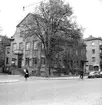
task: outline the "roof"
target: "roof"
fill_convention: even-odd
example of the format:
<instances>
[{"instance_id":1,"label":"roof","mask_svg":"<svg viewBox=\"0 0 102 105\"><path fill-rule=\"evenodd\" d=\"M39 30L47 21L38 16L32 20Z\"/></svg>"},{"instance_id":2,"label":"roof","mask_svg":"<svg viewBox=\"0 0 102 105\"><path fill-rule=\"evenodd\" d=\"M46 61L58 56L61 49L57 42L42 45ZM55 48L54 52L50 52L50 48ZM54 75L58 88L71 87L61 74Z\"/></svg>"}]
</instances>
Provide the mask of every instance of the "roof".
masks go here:
<instances>
[{"instance_id":1,"label":"roof","mask_svg":"<svg viewBox=\"0 0 102 105\"><path fill-rule=\"evenodd\" d=\"M93 37L91 34L89 37L84 39L86 41L98 40L102 40L102 38L100 37Z\"/></svg>"},{"instance_id":2,"label":"roof","mask_svg":"<svg viewBox=\"0 0 102 105\"><path fill-rule=\"evenodd\" d=\"M33 15L32 13L29 13L25 16L27 17L23 17L25 18L15 27L19 27L20 25L28 16Z\"/></svg>"},{"instance_id":3,"label":"roof","mask_svg":"<svg viewBox=\"0 0 102 105\"><path fill-rule=\"evenodd\" d=\"M31 16L34 17L40 18L42 20L44 19L40 17L39 14L28 13L26 16L16 27L20 27L20 26L23 22L24 21Z\"/></svg>"}]
</instances>

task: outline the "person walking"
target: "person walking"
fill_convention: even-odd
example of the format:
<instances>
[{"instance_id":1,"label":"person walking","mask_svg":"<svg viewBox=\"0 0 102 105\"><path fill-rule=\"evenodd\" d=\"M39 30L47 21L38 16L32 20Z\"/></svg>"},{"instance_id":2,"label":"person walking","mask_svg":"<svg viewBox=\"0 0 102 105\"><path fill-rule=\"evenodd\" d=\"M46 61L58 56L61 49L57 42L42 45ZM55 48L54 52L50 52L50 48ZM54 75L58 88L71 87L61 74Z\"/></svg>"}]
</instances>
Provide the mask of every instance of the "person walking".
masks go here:
<instances>
[{"instance_id":1,"label":"person walking","mask_svg":"<svg viewBox=\"0 0 102 105\"><path fill-rule=\"evenodd\" d=\"M24 69L25 76L24 74L25 79L26 81L29 76L29 72L27 68Z\"/></svg>"},{"instance_id":2,"label":"person walking","mask_svg":"<svg viewBox=\"0 0 102 105\"><path fill-rule=\"evenodd\" d=\"M82 69L80 72L80 79L83 79L84 73L84 71Z\"/></svg>"}]
</instances>

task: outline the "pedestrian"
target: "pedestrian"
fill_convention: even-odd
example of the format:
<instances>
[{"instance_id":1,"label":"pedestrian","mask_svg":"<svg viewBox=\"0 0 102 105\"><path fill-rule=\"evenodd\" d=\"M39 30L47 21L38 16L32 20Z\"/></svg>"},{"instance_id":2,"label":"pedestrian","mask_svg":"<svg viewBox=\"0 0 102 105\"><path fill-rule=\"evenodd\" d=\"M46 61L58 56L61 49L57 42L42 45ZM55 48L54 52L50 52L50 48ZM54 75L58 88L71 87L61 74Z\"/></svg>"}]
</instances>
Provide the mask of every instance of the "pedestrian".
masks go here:
<instances>
[{"instance_id":1,"label":"pedestrian","mask_svg":"<svg viewBox=\"0 0 102 105\"><path fill-rule=\"evenodd\" d=\"M84 73L82 69L80 72L80 79L83 79Z\"/></svg>"},{"instance_id":2,"label":"pedestrian","mask_svg":"<svg viewBox=\"0 0 102 105\"><path fill-rule=\"evenodd\" d=\"M25 68L24 71L25 74L24 75L26 81L29 76L29 72L27 68Z\"/></svg>"}]
</instances>

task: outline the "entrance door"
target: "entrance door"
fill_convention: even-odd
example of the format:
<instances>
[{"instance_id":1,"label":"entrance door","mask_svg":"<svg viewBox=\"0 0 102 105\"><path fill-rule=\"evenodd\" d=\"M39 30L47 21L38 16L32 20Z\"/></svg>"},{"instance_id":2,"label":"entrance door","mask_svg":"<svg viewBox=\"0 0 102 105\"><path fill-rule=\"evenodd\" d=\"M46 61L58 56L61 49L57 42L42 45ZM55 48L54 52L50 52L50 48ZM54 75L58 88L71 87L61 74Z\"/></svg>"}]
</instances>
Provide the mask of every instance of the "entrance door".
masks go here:
<instances>
[{"instance_id":1,"label":"entrance door","mask_svg":"<svg viewBox=\"0 0 102 105\"><path fill-rule=\"evenodd\" d=\"M18 68L21 68L22 62L22 55L18 55Z\"/></svg>"}]
</instances>

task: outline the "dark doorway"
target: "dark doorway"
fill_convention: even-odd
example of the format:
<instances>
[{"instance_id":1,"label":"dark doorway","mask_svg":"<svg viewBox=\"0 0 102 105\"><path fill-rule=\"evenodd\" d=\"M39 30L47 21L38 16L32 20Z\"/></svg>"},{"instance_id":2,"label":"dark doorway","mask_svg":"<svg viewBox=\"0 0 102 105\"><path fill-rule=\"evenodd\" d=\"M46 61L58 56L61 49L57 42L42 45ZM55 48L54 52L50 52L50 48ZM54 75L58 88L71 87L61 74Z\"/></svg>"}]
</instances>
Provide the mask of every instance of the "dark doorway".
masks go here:
<instances>
[{"instance_id":1,"label":"dark doorway","mask_svg":"<svg viewBox=\"0 0 102 105\"><path fill-rule=\"evenodd\" d=\"M21 68L22 62L22 55L18 55L18 68Z\"/></svg>"},{"instance_id":2,"label":"dark doorway","mask_svg":"<svg viewBox=\"0 0 102 105\"><path fill-rule=\"evenodd\" d=\"M99 66L94 66L94 71L98 71L99 70Z\"/></svg>"}]
</instances>

